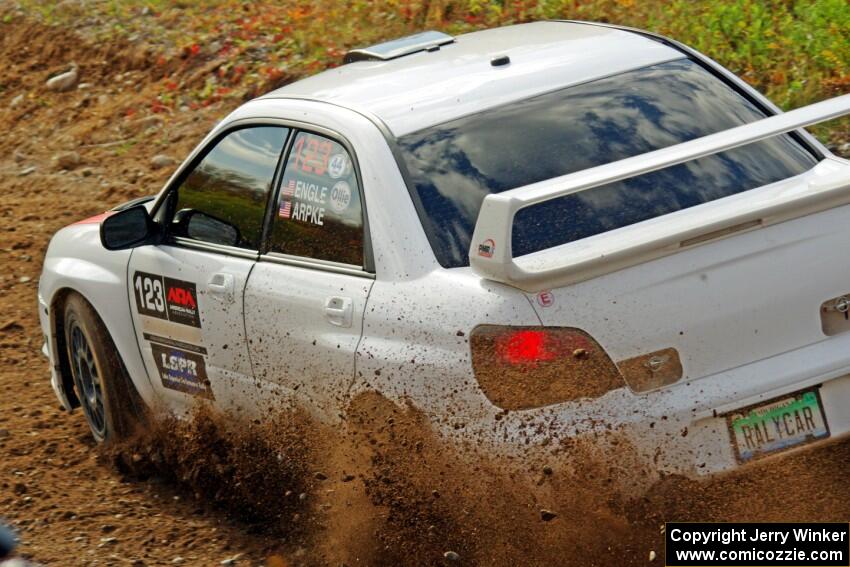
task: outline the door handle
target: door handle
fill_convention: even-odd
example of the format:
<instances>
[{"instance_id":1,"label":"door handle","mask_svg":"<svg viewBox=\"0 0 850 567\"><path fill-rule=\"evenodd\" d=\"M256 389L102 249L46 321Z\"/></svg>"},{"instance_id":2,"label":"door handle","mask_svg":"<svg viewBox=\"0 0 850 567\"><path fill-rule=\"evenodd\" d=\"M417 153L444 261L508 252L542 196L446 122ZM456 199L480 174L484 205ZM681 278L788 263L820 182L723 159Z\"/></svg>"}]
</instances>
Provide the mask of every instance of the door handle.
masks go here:
<instances>
[{"instance_id":1,"label":"door handle","mask_svg":"<svg viewBox=\"0 0 850 567\"><path fill-rule=\"evenodd\" d=\"M219 295L232 296L234 287L234 277L232 274L222 273L214 273L209 279L207 285L208 289L211 293Z\"/></svg>"},{"instance_id":2,"label":"door handle","mask_svg":"<svg viewBox=\"0 0 850 567\"><path fill-rule=\"evenodd\" d=\"M352 302L351 298L339 297L328 297L325 302L325 315L328 321L333 325L346 328L351 327L352 323Z\"/></svg>"}]
</instances>

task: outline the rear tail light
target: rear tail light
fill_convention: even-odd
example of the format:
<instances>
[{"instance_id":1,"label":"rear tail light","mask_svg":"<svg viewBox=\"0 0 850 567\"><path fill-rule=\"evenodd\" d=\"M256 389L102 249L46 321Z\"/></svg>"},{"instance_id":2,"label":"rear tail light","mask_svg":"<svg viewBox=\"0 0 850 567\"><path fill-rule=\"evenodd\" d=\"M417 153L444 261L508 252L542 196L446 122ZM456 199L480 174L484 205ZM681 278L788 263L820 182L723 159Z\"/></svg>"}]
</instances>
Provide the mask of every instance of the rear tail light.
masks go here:
<instances>
[{"instance_id":1,"label":"rear tail light","mask_svg":"<svg viewBox=\"0 0 850 567\"><path fill-rule=\"evenodd\" d=\"M563 327L523 327L484 325L475 328L471 335L471 350L474 373L481 389L493 404L503 409L514 410L539 407L584 398L596 398L625 384L617 367L604 350L590 335L580 329Z\"/></svg>"},{"instance_id":2,"label":"rear tail light","mask_svg":"<svg viewBox=\"0 0 850 567\"><path fill-rule=\"evenodd\" d=\"M547 332L543 330L524 329L500 334L495 337L495 354L498 359L508 364L515 365L527 364L532 365L552 360L557 357L556 351L552 349L552 342L547 336Z\"/></svg>"}]
</instances>

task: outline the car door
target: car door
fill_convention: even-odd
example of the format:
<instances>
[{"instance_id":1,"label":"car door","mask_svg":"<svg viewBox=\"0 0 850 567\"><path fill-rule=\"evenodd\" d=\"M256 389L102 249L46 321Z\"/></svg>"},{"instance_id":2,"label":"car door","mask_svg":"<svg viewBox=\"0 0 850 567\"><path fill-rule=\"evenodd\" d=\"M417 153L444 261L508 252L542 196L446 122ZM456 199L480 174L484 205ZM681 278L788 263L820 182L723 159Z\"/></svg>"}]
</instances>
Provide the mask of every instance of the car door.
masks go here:
<instances>
[{"instance_id":1,"label":"car door","mask_svg":"<svg viewBox=\"0 0 850 567\"><path fill-rule=\"evenodd\" d=\"M357 165L353 151L329 133L301 131L294 134L270 219L266 249L252 271L245 290L245 317L250 355L256 377L273 390L318 412L333 415L354 377L356 349L362 333L362 316L374 276L369 267L369 242Z\"/></svg>"},{"instance_id":2,"label":"car door","mask_svg":"<svg viewBox=\"0 0 850 567\"><path fill-rule=\"evenodd\" d=\"M253 376L244 331L242 296L248 276L257 258L265 213L278 164L289 133L286 127L267 125L248 125L227 131L212 141L171 187L157 218L168 228L163 244L135 249L129 263L128 283L137 338L152 384L170 404L191 404L195 398L226 401Z\"/></svg>"}]
</instances>

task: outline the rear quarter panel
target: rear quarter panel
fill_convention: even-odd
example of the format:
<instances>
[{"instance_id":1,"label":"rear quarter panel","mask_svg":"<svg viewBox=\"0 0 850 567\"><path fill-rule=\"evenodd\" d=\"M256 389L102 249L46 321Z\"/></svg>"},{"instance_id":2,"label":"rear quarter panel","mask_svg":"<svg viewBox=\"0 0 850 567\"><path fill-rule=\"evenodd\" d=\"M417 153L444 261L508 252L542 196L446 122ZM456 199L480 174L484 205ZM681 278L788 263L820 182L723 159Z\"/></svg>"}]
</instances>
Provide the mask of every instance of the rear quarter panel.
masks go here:
<instances>
[{"instance_id":1,"label":"rear quarter panel","mask_svg":"<svg viewBox=\"0 0 850 567\"><path fill-rule=\"evenodd\" d=\"M362 392L373 390L402 405L409 402L426 413L438 429L449 435L481 440L479 428L487 429L501 411L488 400L478 385L473 372L470 347L470 334L475 327L482 324L507 325L539 325L539 320L521 292L506 286L482 280L466 269L434 270L421 278L395 282L377 280L373 286L366 309L363 336L356 358L356 379L351 394L352 399Z\"/></svg>"}]
</instances>

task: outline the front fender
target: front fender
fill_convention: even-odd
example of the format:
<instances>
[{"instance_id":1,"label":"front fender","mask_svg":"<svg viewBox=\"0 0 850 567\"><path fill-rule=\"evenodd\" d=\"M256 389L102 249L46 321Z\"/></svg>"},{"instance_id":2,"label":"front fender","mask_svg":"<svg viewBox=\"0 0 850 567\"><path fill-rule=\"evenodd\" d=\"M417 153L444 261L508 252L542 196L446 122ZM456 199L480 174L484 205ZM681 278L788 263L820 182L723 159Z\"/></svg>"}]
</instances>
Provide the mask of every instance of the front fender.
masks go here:
<instances>
[{"instance_id":1,"label":"front fender","mask_svg":"<svg viewBox=\"0 0 850 567\"><path fill-rule=\"evenodd\" d=\"M136 388L148 406L153 407L156 398L136 341L128 297L127 268L132 250L108 251L102 247L99 234L99 223L79 223L65 228L55 234L48 247L39 284L40 314L43 331L47 339L47 352L53 368L53 384L60 401L69 410L70 406L68 391L60 391L62 386L57 345L57 333L56 322L61 315L58 310L62 303L62 298L70 291L79 293L92 305L105 325Z\"/></svg>"}]
</instances>

